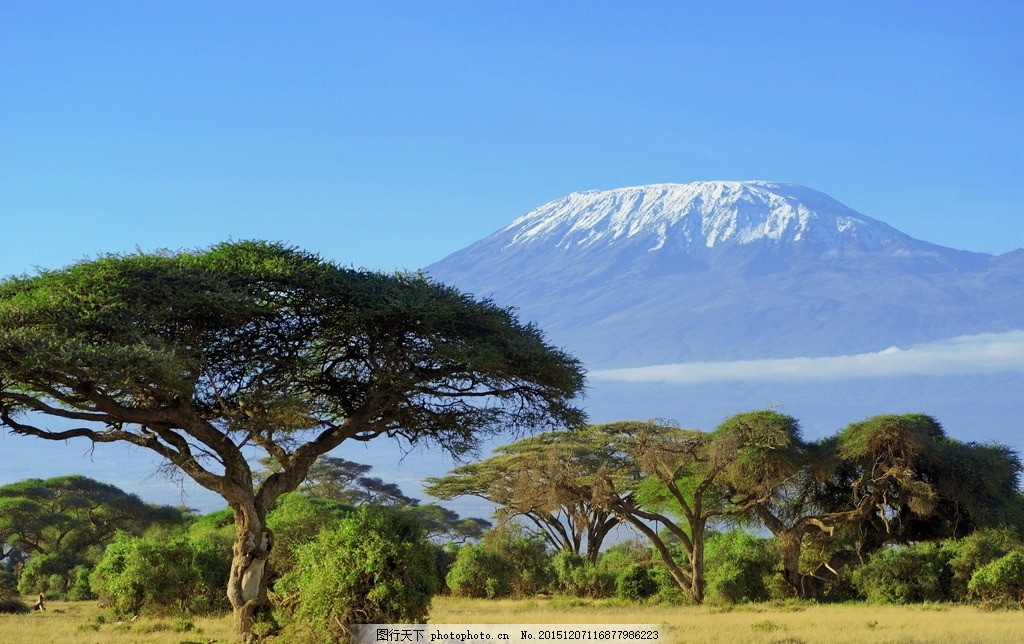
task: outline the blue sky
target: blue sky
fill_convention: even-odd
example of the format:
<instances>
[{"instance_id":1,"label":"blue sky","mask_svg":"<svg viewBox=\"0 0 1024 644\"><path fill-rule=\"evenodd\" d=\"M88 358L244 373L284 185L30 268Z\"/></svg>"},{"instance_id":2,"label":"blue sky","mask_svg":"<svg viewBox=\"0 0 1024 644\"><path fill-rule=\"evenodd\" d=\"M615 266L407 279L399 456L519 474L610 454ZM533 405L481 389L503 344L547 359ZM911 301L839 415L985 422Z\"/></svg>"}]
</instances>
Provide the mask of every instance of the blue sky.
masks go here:
<instances>
[{"instance_id":1,"label":"blue sky","mask_svg":"<svg viewBox=\"0 0 1024 644\"><path fill-rule=\"evenodd\" d=\"M227 239L259 238L289 242L344 264L385 270L422 268L498 229L534 207L573 191L667 182L762 179L807 185L919 238L958 248L1001 254L1024 245L1024 2L1000 2L768 2L551 2L209 2L0 0L0 276L57 267L104 252L202 247ZM101 447L81 466L88 445L57 447L3 435L0 447L23 456L10 461L0 480L79 471L148 494L167 485L147 477L154 467L144 454ZM419 475L411 463L400 477L413 481Z\"/></svg>"},{"instance_id":2,"label":"blue sky","mask_svg":"<svg viewBox=\"0 0 1024 644\"><path fill-rule=\"evenodd\" d=\"M60 266L95 253L205 246L231 237L289 241L347 265L384 269L423 267L491 232L534 207L575 190L709 179L762 179L806 184L917 237L960 248L1000 254L1024 245L1024 44L1024 4L1017 2L289 2L62 2L2 0L0 30L0 275Z\"/></svg>"}]
</instances>

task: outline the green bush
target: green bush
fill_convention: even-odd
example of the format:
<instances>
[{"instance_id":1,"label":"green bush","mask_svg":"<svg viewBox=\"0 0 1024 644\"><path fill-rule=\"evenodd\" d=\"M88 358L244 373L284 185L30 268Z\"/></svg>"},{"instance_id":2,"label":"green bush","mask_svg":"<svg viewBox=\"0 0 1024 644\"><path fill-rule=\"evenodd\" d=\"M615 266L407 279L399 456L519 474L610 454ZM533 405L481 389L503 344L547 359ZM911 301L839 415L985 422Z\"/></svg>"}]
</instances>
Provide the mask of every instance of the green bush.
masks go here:
<instances>
[{"instance_id":1,"label":"green bush","mask_svg":"<svg viewBox=\"0 0 1024 644\"><path fill-rule=\"evenodd\" d=\"M972 577L968 585L969 594L971 598L987 605L1014 605L1018 607L1024 607L1024 551L1015 550L1000 558L990 562L979 568Z\"/></svg>"},{"instance_id":2,"label":"green bush","mask_svg":"<svg viewBox=\"0 0 1024 644\"><path fill-rule=\"evenodd\" d=\"M947 601L950 597L953 574L949 564L952 553L948 549L932 543L923 543L910 546L901 546L880 551L865 564L854 571L853 580L856 587L870 602L903 604L932 601Z\"/></svg>"},{"instance_id":3,"label":"green bush","mask_svg":"<svg viewBox=\"0 0 1024 644\"><path fill-rule=\"evenodd\" d=\"M622 570L616 581L616 596L620 599L631 601L639 601L644 600L656 594L659 589L658 581L651 575L649 566L634 564Z\"/></svg>"},{"instance_id":4,"label":"green bush","mask_svg":"<svg viewBox=\"0 0 1024 644\"><path fill-rule=\"evenodd\" d=\"M1024 546L1019 536L1012 529L1004 527L997 529L985 529L974 532L961 540L948 540L942 546L951 553L949 564L952 571L951 599L958 601L967 601L969 593L968 585L977 570L989 563L1002 557L1015 549Z\"/></svg>"},{"instance_id":5,"label":"green bush","mask_svg":"<svg viewBox=\"0 0 1024 644\"><path fill-rule=\"evenodd\" d=\"M212 544L194 541L186 535L179 535L166 540L159 540L149 537L138 538L120 534L108 548L90 576L91 588L103 603L110 605L119 616L133 615L145 611L182 614L228 609L225 593L230 565L230 556Z\"/></svg>"},{"instance_id":6,"label":"green bush","mask_svg":"<svg viewBox=\"0 0 1024 644\"><path fill-rule=\"evenodd\" d=\"M346 516L352 513L353 509L332 500L313 497L299 492L293 492L284 495L278 499L267 517L267 526L274 535L274 545L271 551L268 564L276 576L287 574L297 563L296 549L313 541L322 530L334 527Z\"/></svg>"},{"instance_id":7,"label":"green bush","mask_svg":"<svg viewBox=\"0 0 1024 644\"><path fill-rule=\"evenodd\" d=\"M419 623L426 617L431 599L437 589L435 574L435 550L425 537L421 525L412 517L383 509L364 506L329 529L320 532L315 540L296 549L296 566L275 585L275 592L284 600L278 613L290 641L307 639L311 641L345 641L350 625L356 623Z\"/></svg>"},{"instance_id":8,"label":"green bush","mask_svg":"<svg viewBox=\"0 0 1024 644\"><path fill-rule=\"evenodd\" d=\"M549 550L546 541L541 538L522 533L513 528L499 528L488 533L483 540L484 547L509 564L511 571L510 577L506 578L509 594L514 597L530 597L548 590L554 580L551 568L552 554Z\"/></svg>"},{"instance_id":9,"label":"green bush","mask_svg":"<svg viewBox=\"0 0 1024 644\"><path fill-rule=\"evenodd\" d=\"M447 585L453 595L459 597L482 598L500 598L509 596L508 578L513 574L513 566L502 557L489 551L483 544L461 546L446 576Z\"/></svg>"},{"instance_id":10,"label":"green bush","mask_svg":"<svg viewBox=\"0 0 1024 644\"><path fill-rule=\"evenodd\" d=\"M739 530L712 535L707 541L705 556L706 595L709 601L719 603L733 603L767 601L772 598L772 590L779 565L778 557L769 539L761 538Z\"/></svg>"},{"instance_id":11,"label":"green bush","mask_svg":"<svg viewBox=\"0 0 1024 644\"><path fill-rule=\"evenodd\" d=\"M610 597L615 591L616 577L615 573L607 569L602 564L594 565L585 558L575 553L562 550L555 554L551 560L551 567L554 573L554 582L557 589L561 592L578 597L601 598Z\"/></svg>"},{"instance_id":12,"label":"green bush","mask_svg":"<svg viewBox=\"0 0 1024 644\"><path fill-rule=\"evenodd\" d=\"M34 596L40 593L55 599L63 598L68 585L66 577L68 570L72 567L66 556L55 554L39 554L31 558L22 569L18 585L19 592L24 595Z\"/></svg>"}]
</instances>

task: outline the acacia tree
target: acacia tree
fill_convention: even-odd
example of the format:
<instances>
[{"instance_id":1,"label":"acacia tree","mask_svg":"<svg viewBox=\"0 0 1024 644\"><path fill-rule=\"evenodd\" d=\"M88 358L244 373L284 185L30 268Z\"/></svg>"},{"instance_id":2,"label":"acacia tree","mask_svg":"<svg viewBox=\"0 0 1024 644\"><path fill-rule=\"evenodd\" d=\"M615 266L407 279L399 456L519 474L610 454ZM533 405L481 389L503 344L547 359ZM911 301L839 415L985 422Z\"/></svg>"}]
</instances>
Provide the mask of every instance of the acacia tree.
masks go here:
<instances>
[{"instance_id":1,"label":"acacia tree","mask_svg":"<svg viewBox=\"0 0 1024 644\"><path fill-rule=\"evenodd\" d=\"M533 523L540 535L556 549L581 554L585 551L587 559L592 563L596 563L603 541L620 520L608 507L594 503L593 495L581 492L607 459L607 446L598 426L588 426L572 432L560 431L546 433L520 440L496 449L497 454L489 459L460 466L443 477L428 479L425 491L441 500L473 495L499 505L496 513L502 524L515 517L523 517Z\"/></svg>"},{"instance_id":2,"label":"acacia tree","mask_svg":"<svg viewBox=\"0 0 1024 644\"><path fill-rule=\"evenodd\" d=\"M348 440L365 441L381 436L433 442L456 454L472 449L481 435L509 429L527 431L581 423L582 415L571 403L584 384L579 362L548 344L535 326L521 324L510 310L471 297L419 275L390 275L346 269L296 249L265 242L238 242L193 252L107 256L31 276L10 277L0 283L0 421L16 433L52 440L80 438L103 443L121 441L151 449L201 485L221 495L233 511L236 533L227 591L238 633L251 640L254 614L267 603L266 563L273 537L264 520L275 499L299 485L316 458ZM257 485L242 447L257 445L282 467Z\"/></svg>"},{"instance_id":3,"label":"acacia tree","mask_svg":"<svg viewBox=\"0 0 1024 644\"><path fill-rule=\"evenodd\" d=\"M755 500L753 512L775 536L785 578L803 598L820 597L826 583L842 566L860 563L888 543L900 543L963 536L978 527L1019 522L1019 498L1017 494L1021 465L1018 457L1005 446L964 443L948 438L936 420L923 414L881 415L850 425L836 436L811 444L801 444L797 459L773 459L783 476L773 492L738 478L728 480L733 493ZM810 543L818 556L811 562L804 556Z\"/></svg>"},{"instance_id":4,"label":"acacia tree","mask_svg":"<svg viewBox=\"0 0 1024 644\"><path fill-rule=\"evenodd\" d=\"M79 475L71 475L45 479L29 479L0 486L0 562L11 553L3 549L4 543L31 556L64 553L70 561L80 556L90 547L110 543L117 531L139 534L149 525L184 523L183 511L169 506L153 506L145 503L136 495L127 493L117 487Z\"/></svg>"},{"instance_id":5,"label":"acacia tree","mask_svg":"<svg viewBox=\"0 0 1024 644\"><path fill-rule=\"evenodd\" d=\"M764 481L765 494L775 485L779 470L766 456L791 454L799 435L796 423L778 422L782 416L772 411L759 411L736 415L726 420L713 433L684 429L664 421L622 422L602 426L609 449L604 466L589 488L579 488L578 493L591 495L597 505L609 508L649 540L678 586L697 604L703 603L705 591L704 557L709 525L748 514L761 497L754 495L732 495L725 481L732 478ZM685 561L677 561L668 539L658 528L664 529L684 552Z\"/></svg>"},{"instance_id":6,"label":"acacia tree","mask_svg":"<svg viewBox=\"0 0 1024 644\"><path fill-rule=\"evenodd\" d=\"M315 497L329 499L348 505L360 505L366 503L387 506L414 506L419 503L417 499L407 496L397 484L385 481L377 477L364 476L372 470L372 466L358 463L339 457L322 456L313 463L299 489L303 492ZM263 470L255 473L256 480L261 482L273 473L281 469L280 464L272 457L260 458L259 463Z\"/></svg>"}]
</instances>

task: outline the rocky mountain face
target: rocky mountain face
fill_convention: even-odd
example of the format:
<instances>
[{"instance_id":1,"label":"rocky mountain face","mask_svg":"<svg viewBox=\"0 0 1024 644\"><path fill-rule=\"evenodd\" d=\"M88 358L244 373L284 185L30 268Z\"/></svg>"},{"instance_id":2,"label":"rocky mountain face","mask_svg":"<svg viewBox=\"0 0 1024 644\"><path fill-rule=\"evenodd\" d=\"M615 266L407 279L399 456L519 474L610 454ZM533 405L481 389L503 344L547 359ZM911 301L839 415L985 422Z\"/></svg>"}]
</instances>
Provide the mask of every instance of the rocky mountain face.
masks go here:
<instances>
[{"instance_id":1,"label":"rocky mountain face","mask_svg":"<svg viewBox=\"0 0 1024 644\"><path fill-rule=\"evenodd\" d=\"M874 351L974 333L1007 331L1024 327L1024 249L998 256L950 249L915 239L884 223L861 214L822 193L798 185L725 181L658 185L575 193L536 208L497 232L424 269L431 277L519 309L522 318L537 322L551 340L578 356L591 368L626 367L689 361L837 355Z\"/></svg>"}]
</instances>

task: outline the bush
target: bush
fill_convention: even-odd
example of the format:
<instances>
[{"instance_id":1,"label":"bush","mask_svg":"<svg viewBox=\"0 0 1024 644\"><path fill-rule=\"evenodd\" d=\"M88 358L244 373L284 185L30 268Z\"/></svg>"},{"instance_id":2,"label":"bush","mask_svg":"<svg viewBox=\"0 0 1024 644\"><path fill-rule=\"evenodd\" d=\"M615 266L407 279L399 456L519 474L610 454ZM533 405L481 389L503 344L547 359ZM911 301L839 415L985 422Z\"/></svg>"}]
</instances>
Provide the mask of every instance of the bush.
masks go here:
<instances>
[{"instance_id":1,"label":"bush","mask_svg":"<svg viewBox=\"0 0 1024 644\"><path fill-rule=\"evenodd\" d=\"M482 542L486 549L507 562L511 569L511 575L506 579L509 594L514 597L529 597L548 590L554 580L551 568L552 555L545 541L541 538L527 535L512 528L502 528L490 531Z\"/></svg>"},{"instance_id":2,"label":"bush","mask_svg":"<svg viewBox=\"0 0 1024 644\"><path fill-rule=\"evenodd\" d=\"M426 538L418 521L407 515L364 506L329 529L320 532L314 541L296 548L296 567L275 585L275 590L284 600L279 614L290 640L307 639L314 641L345 641L350 625L357 623L419 623L426 617L430 601L437 588L435 573L435 550Z\"/></svg>"},{"instance_id":3,"label":"bush","mask_svg":"<svg viewBox=\"0 0 1024 644\"><path fill-rule=\"evenodd\" d=\"M651 575L649 567L637 564L633 564L622 571L616 580L616 596L620 599L631 601L645 600L658 592L659 588L658 582Z\"/></svg>"},{"instance_id":4,"label":"bush","mask_svg":"<svg viewBox=\"0 0 1024 644\"><path fill-rule=\"evenodd\" d=\"M110 545L90 576L91 588L103 603L110 605L119 616L135 615L143 611L183 614L208 612L228 609L225 593L230 566L230 555L208 543L194 541L186 535L179 535L166 540L158 540L149 537L139 538L121 534Z\"/></svg>"},{"instance_id":5,"label":"bush","mask_svg":"<svg viewBox=\"0 0 1024 644\"><path fill-rule=\"evenodd\" d=\"M707 542L705 557L706 577L706 596L711 602L730 603L766 601L772 598L773 579L779 566L778 557L769 539L761 538L739 530L713 535Z\"/></svg>"},{"instance_id":6,"label":"bush","mask_svg":"<svg viewBox=\"0 0 1024 644\"><path fill-rule=\"evenodd\" d=\"M66 576L71 566L65 557L57 554L40 554L31 558L22 570L18 585L18 589L21 594L34 596L40 593L44 594L48 597L58 599L63 597L67 587L67 581Z\"/></svg>"},{"instance_id":7,"label":"bush","mask_svg":"<svg viewBox=\"0 0 1024 644\"><path fill-rule=\"evenodd\" d=\"M508 596L509 590L507 580L513 573L513 566L502 557L491 552L482 544L461 546L446 576L446 583L452 594L457 597L484 598L494 599Z\"/></svg>"},{"instance_id":8,"label":"bush","mask_svg":"<svg viewBox=\"0 0 1024 644\"><path fill-rule=\"evenodd\" d=\"M96 599L96 594L92 591L90 580L91 569L86 566L78 566L71 570L66 596L67 599L77 601Z\"/></svg>"},{"instance_id":9,"label":"bush","mask_svg":"<svg viewBox=\"0 0 1024 644\"><path fill-rule=\"evenodd\" d=\"M281 496L267 516L267 527L274 534L274 545L271 551L268 563L274 574L278 576L286 574L293 569L297 561L296 549L313 541L322 530L334 527L346 516L352 513L353 508L340 504L333 500L318 498L297 492L293 492Z\"/></svg>"},{"instance_id":10,"label":"bush","mask_svg":"<svg viewBox=\"0 0 1024 644\"><path fill-rule=\"evenodd\" d=\"M551 567L554 573L554 583L559 591L578 597L600 598L609 597L615 592L616 574L601 565L596 566L580 555L562 549L551 558Z\"/></svg>"},{"instance_id":11,"label":"bush","mask_svg":"<svg viewBox=\"0 0 1024 644\"><path fill-rule=\"evenodd\" d=\"M953 575L949 563L952 554L949 549L930 543L892 548L878 552L867 563L856 570L853 575L853 581L857 588L870 602L903 604L932 601L945 601L949 600Z\"/></svg>"},{"instance_id":12,"label":"bush","mask_svg":"<svg viewBox=\"0 0 1024 644\"><path fill-rule=\"evenodd\" d=\"M970 597L987 605L1015 605L1019 607L1024 607L1024 551L1015 550L994 561L988 563L978 569L972 577L968 585Z\"/></svg>"},{"instance_id":13,"label":"bush","mask_svg":"<svg viewBox=\"0 0 1024 644\"><path fill-rule=\"evenodd\" d=\"M1010 528L979 530L960 540L949 540L942 545L950 554L949 564L952 571L951 599L958 601L967 601L969 593L968 585L977 570L989 563L1000 558L1023 545L1018 535Z\"/></svg>"}]
</instances>

